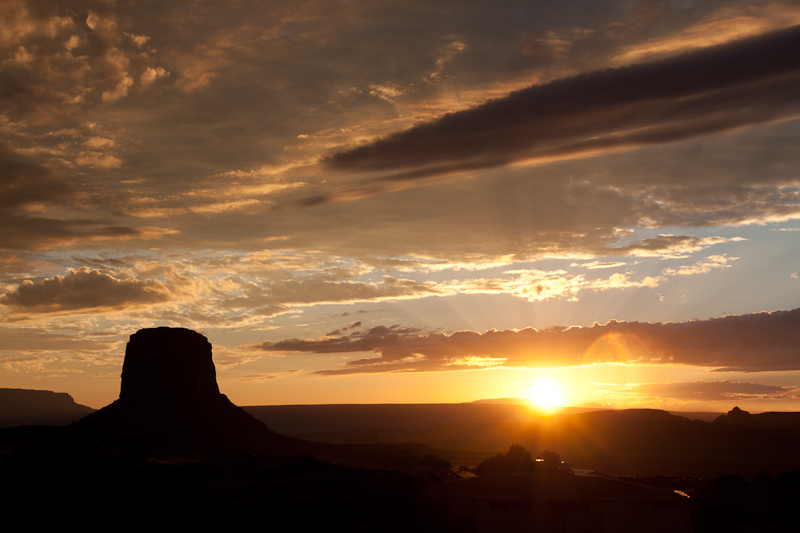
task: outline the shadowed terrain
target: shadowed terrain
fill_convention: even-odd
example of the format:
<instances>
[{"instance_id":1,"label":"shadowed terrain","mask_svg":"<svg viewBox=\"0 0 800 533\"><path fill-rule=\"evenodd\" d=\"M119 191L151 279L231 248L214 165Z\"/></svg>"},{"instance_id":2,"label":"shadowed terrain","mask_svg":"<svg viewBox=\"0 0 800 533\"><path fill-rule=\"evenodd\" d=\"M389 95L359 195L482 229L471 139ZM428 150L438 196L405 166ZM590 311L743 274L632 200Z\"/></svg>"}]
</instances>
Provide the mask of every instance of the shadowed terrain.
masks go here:
<instances>
[{"instance_id":1,"label":"shadowed terrain","mask_svg":"<svg viewBox=\"0 0 800 533\"><path fill-rule=\"evenodd\" d=\"M0 429L0 476L3 482L0 498L17 513L37 517L37 525L51 526L109 524L123 517L126 523L148 526L154 523L194 526L211 524L252 526L253 519L266 519L271 527L307 530L326 527L355 531L461 530L458 520L453 520L431 496L430 488L452 476L449 463L432 455L424 445L328 445L279 435L227 399L218 389L209 341L199 333L179 328L144 329L132 335L127 347L119 400L66 427L34 425Z\"/></svg>"},{"instance_id":2,"label":"shadowed terrain","mask_svg":"<svg viewBox=\"0 0 800 533\"><path fill-rule=\"evenodd\" d=\"M576 468L595 470L618 475L673 475L714 476L728 473L746 475L764 469L779 472L800 468L800 457L795 453L800 447L800 413L765 413L752 415L737 408L710 421L709 413L699 413L703 420L651 409L567 411L549 416L538 416L524 405L502 404L450 404L442 405L262 406L246 408L256 417L288 434L310 440L329 443L416 442L429 446L453 463L471 466L514 443L519 443L532 450L554 449L569 459Z\"/></svg>"},{"instance_id":3,"label":"shadowed terrain","mask_svg":"<svg viewBox=\"0 0 800 533\"><path fill-rule=\"evenodd\" d=\"M58 527L68 523L104 523L126 515L129 522L144 525L156 520L179 524L249 524L268 515L273 528L336 528L352 531L471 531L470 513L453 511L452 504L467 494L448 482L460 483L451 462L463 473L514 442L533 450L555 450L579 472L599 471L642 484L690 493L688 508L697 531L714 531L723 523L726 531L783 530L791 522L799 492L800 413L748 413L737 408L710 421L647 409L612 411L571 409L549 416L536 415L528 406L508 402L434 405L350 405L237 407L219 392L209 343L202 335L186 329L159 328L137 331L127 346L119 400L67 426L32 425L0 429L0 475L4 480L1 497L13 510L33 516L43 504L50 512L38 522ZM76 412L70 397L42 391L4 393L13 398L32 398L34 405ZM579 503L548 504L557 515ZM564 486L588 486L592 480L569 482ZM90 509L89 514L74 515L76 509ZM269 427L294 434L287 437ZM456 487L479 486L471 482Z\"/></svg>"}]
</instances>

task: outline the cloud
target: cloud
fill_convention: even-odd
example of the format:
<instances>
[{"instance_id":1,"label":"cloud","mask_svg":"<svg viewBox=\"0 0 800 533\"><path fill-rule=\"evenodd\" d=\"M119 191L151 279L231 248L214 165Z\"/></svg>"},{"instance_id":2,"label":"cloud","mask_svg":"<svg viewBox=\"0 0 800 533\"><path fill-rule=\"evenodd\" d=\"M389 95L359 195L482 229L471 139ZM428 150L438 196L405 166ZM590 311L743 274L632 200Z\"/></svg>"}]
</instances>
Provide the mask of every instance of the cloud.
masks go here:
<instances>
[{"instance_id":1,"label":"cloud","mask_svg":"<svg viewBox=\"0 0 800 533\"><path fill-rule=\"evenodd\" d=\"M391 326L378 326L365 330L354 332L346 336L336 337L327 337L315 340L293 339L274 342L266 342L250 347L267 351L292 352L337 353L355 351L371 351L379 349L393 343L402 342L405 336L418 334L420 329L411 327L402 327L398 325Z\"/></svg>"},{"instance_id":2,"label":"cloud","mask_svg":"<svg viewBox=\"0 0 800 533\"><path fill-rule=\"evenodd\" d=\"M261 374L249 375L243 376L236 378L236 381L251 382L259 382L272 380L276 379L280 379L291 375L302 372L301 370L289 370L279 374Z\"/></svg>"},{"instance_id":3,"label":"cloud","mask_svg":"<svg viewBox=\"0 0 800 533\"><path fill-rule=\"evenodd\" d=\"M326 278L324 272L320 275L312 275L298 278L259 283L245 282L240 284L242 295L229 298L220 303L221 307L228 309L239 309L265 307L283 312L291 305L306 305L354 303L356 302L413 299L435 294L439 291L430 283L422 283L385 275L381 282L376 283L348 280L338 281L333 278ZM350 276L343 272L338 275Z\"/></svg>"},{"instance_id":4,"label":"cloud","mask_svg":"<svg viewBox=\"0 0 800 533\"><path fill-rule=\"evenodd\" d=\"M117 101L126 97L135 84L134 79L142 79L142 85L147 85L149 77L165 71L155 63L154 51L147 46L148 37L125 32L126 23L114 12L112 3L85 1L70 2L68 7L54 2L42 3L8 0L3 7L4 28L0 36L0 58L5 58L0 76L0 110L14 120L31 120L35 122L56 122L63 119L73 111L89 106Z\"/></svg>"},{"instance_id":5,"label":"cloud","mask_svg":"<svg viewBox=\"0 0 800 533\"><path fill-rule=\"evenodd\" d=\"M252 352L248 353L243 353L240 351L234 351L221 347L215 347L213 355L214 364L218 370L226 370L239 365L250 363L257 360L262 356L259 355L254 355Z\"/></svg>"},{"instance_id":6,"label":"cloud","mask_svg":"<svg viewBox=\"0 0 800 533\"><path fill-rule=\"evenodd\" d=\"M628 265L626 264L628 263L620 261L612 262L591 261L593 262L581 263L573 263L569 266L575 266L589 269L593 270L596 269L615 268Z\"/></svg>"},{"instance_id":7,"label":"cloud","mask_svg":"<svg viewBox=\"0 0 800 533\"><path fill-rule=\"evenodd\" d=\"M731 382L724 380L722 381L701 381L639 384L634 386L634 391L637 396L651 396L663 399L677 399L683 401L720 401L766 399L772 400L798 397L798 388L742 382Z\"/></svg>"},{"instance_id":8,"label":"cloud","mask_svg":"<svg viewBox=\"0 0 800 533\"><path fill-rule=\"evenodd\" d=\"M706 47L749 36L755 35L779 28L792 26L800 23L800 8L792 2L772 2L745 6L727 5L705 17L700 21L666 37L661 36L623 47L615 56L616 61L629 62L639 61L644 58L652 58L690 49Z\"/></svg>"},{"instance_id":9,"label":"cloud","mask_svg":"<svg viewBox=\"0 0 800 533\"><path fill-rule=\"evenodd\" d=\"M272 352L329 353L374 352L376 357L348 361L343 368L318 371L324 375L408 371L441 371L458 369L463 362L474 361L470 368L490 366L521 367L546 367L571 366L610 362L641 364L675 364L708 367L721 371L751 372L800 369L797 347L800 343L800 309L676 323L611 322L590 327L555 328L541 331L532 329L479 332L462 331L447 335L440 333L424 333L414 328L381 326L340 336L315 339L293 339L261 343L250 348Z\"/></svg>"},{"instance_id":10,"label":"cloud","mask_svg":"<svg viewBox=\"0 0 800 533\"><path fill-rule=\"evenodd\" d=\"M738 257L728 257L724 255L713 255L692 265L682 266L677 269L664 269L662 274L669 276L677 275L682 276L702 274L706 274L710 272L714 269L719 269L730 268L732 262L738 260Z\"/></svg>"},{"instance_id":11,"label":"cloud","mask_svg":"<svg viewBox=\"0 0 800 533\"><path fill-rule=\"evenodd\" d=\"M3 171L0 175L0 203L3 213L30 211L33 206L40 205L55 204L65 197L73 195L73 189L64 177L58 175L47 167L36 162L31 159L14 153L7 148L5 144L0 144L0 161Z\"/></svg>"},{"instance_id":12,"label":"cloud","mask_svg":"<svg viewBox=\"0 0 800 533\"><path fill-rule=\"evenodd\" d=\"M627 274L619 273L611 274L608 278L586 279L584 275L572 275L563 270L553 271L544 271L536 269L520 269L503 272L509 277L499 278L482 278L447 281L436 286L440 295L473 294L509 294L531 302L560 298L576 301L580 292L590 290L601 291L606 290L657 286L659 279L647 276L641 280L631 280Z\"/></svg>"},{"instance_id":13,"label":"cloud","mask_svg":"<svg viewBox=\"0 0 800 533\"><path fill-rule=\"evenodd\" d=\"M141 83L144 85L148 85L152 83L158 79L164 77L169 76L169 72L165 71L164 67L158 67L154 68L149 66L145 71L140 77Z\"/></svg>"},{"instance_id":14,"label":"cloud","mask_svg":"<svg viewBox=\"0 0 800 533\"><path fill-rule=\"evenodd\" d=\"M349 3L306 9L307 2L265 6L250 1L245 10L231 10L218 3L207 3L200 18L178 5L156 6L77 2L51 5L11 2L9 20L20 19L2 57L13 60L21 42L49 78L43 81L28 71L14 70L13 82L28 84L8 123L0 121L0 131L17 154L25 154L54 174L51 182L72 192L58 201L27 206L31 211L0 224L6 248L87 245L100 238L111 248L121 240L156 238L157 232L136 230L130 226L165 226L173 232L169 243L186 248L282 246L320 250L342 256L426 257L456 262L470 255L476 264L513 253L518 258L621 253L611 228L684 227L790 215L798 210L788 190L753 190L751 184L777 183L774 170L762 162L793 168L786 154L755 154L731 174L701 156L687 157L685 153L644 155L626 168L608 159L563 161L582 165L497 170L489 185L467 188L457 179L428 197L391 195L398 201L353 202L338 212L271 208L290 206L315 194L352 188L350 198L370 196L387 182L367 182L363 191L340 182L364 177L357 172L335 173L314 162L326 151L422 123L434 123L443 113L475 105L513 89L565 76L556 87L568 87L577 71L603 69L615 52L643 36L621 40L609 37L604 27L628 13L628 6L602 6L566 16L563 10L499 5L488 18L483 5L432 7L416 0L396 7ZM664 8L640 26L650 32L673 36L677 28L704 18L708 10L695 5L690 9ZM392 103L370 95L370 86L397 89ZM92 71L55 67L85 55ZM738 159L747 154L729 142L721 152ZM126 96L103 103L103 94L121 94L131 79ZM420 31L399 31L399 19ZM738 171L751 179L734 187ZM98 230L107 227L128 228L126 233ZM671 10L669 21L652 26ZM46 123L22 122L23 115ZM337 237L328 235L335 218Z\"/></svg>"},{"instance_id":15,"label":"cloud","mask_svg":"<svg viewBox=\"0 0 800 533\"><path fill-rule=\"evenodd\" d=\"M5 356L0 359L0 368L7 372L19 372L44 373L48 371L46 365L50 363L54 363L59 361L58 357L51 355L42 356L38 355L25 354L16 356Z\"/></svg>"},{"instance_id":16,"label":"cloud","mask_svg":"<svg viewBox=\"0 0 800 533\"><path fill-rule=\"evenodd\" d=\"M63 276L60 275L38 281L26 280L15 289L0 294L0 304L7 306L14 312L37 313L50 313L107 310L123 310L130 307L163 303L171 299L170 289L162 282L153 280L143 281L131 278L121 279L84 266Z\"/></svg>"},{"instance_id":17,"label":"cloud","mask_svg":"<svg viewBox=\"0 0 800 533\"><path fill-rule=\"evenodd\" d=\"M165 260L152 255L115 258L109 254L94 258L80 254L73 257L74 264L109 272L121 279L167 279L171 292L182 296L167 308L161 307L150 312L153 319L216 325L251 323L259 318L275 316L322 305L338 305L368 302L395 302L469 295L506 295L530 302L551 300L576 301L588 292L635 290L647 291L659 287L681 271L693 270L700 275L712 267L724 267L729 259L725 256L712 256L691 264L663 270L660 276L638 274L634 271L614 272L595 269L575 274L564 270L544 270L533 268L503 268L503 263L490 263L482 273L475 268L461 269L456 265L452 273L444 269L437 270L437 280L420 281L415 277L430 272L427 263L415 262L415 270L400 264L409 271L408 278L384 274L390 267L376 268L368 262L330 258L322 254L274 250L252 253L219 252L216 257L200 253L182 253ZM343 328L329 330L330 337L361 327L362 322L355 322ZM176 280L181 282L180 292Z\"/></svg>"},{"instance_id":18,"label":"cloud","mask_svg":"<svg viewBox=\"0 0 800 533\"><path fill-rule=\"evenodd\" d=\"M323 305L423 299L431 296L443 297L470 294L508 294L531 302L559 298L576 301L581 292L656 287L662 279L649 276L638 279L623 273L613 273L606 278L588 279L583 275L570 274L562 270L546 271L535 269L506 270L497 276L422 282L383 274L380 280L355 280L358 275L374 274L370 268L323 268L319 272L303 275L285 269L252 279L229 276L226 281L227 286L216 291L219 298L215 304L219 310L263 313L267 316L284 313L295 307Z\"/></svg>"},{"instance_id":19,"label":"cloud","mask_svg":"<svg viewBox=\"0 0 800 533\"><path fill-rule=\"evenodd\" d=\"M0 351L36 352L59 351L109 351L115 346L113 342L88 338L84 336L42 331L38 329L4 327L3 332L3 341Z\"/></svg>"},{"instance_id":20,"label":"cloud","mask_svg":"<svg viewBox=\"0 0 800 533\"><path fill-rule=\"evenodd\" d=\"M27 157L9 150L5 145L0 144L0 203L0 249L36 249L74 243L78 241L89 242L101 240L115 240L120 241L157 238L175 231L151 226L133 227L109 224L106 220L87 218L85 212L112 202L107 196L92 194L79 190L74 184L74 176L58 172ZM43 216L50 209L57 210L59 216ZM103 159L96 161L99 166L103 166Z\"/></svg>"},{"instance_id":21,"label":"cloud","mask_svg":"<svg viewBox=\"0 0 800 533\"><path fill-rule=\"evenodd\" d=\"M687 254L698 251L713 245L739 240L738 238L728 239L717 237L700 238L690 235L681 235L663 234L658 236L643 239L639 242L614 248L615 253L623 255L631 255L641 257L683 257Z\"/></svg>"},{"instance_id":22,"label":"cloud","mask_svg":"<svg viewBox=\"0 0 800 533\"><path fill-rule=\"evenodd\" d=\"M396 188L397 183L516 164L574 158L650 144L670 142L777 120L786 120L800 115L796 89L800 80L800 58L785 51L800 47L800 25L789 29L690 52L676 57L627 67L593 72L528 88L468 110L456 112L364 145L335 153L327 158L326 165L331 171L354 172L382 172L388 174L365 181L363 186L318 197L312 203L370 195L380 190Z\"/></svg>"}]
</instances>

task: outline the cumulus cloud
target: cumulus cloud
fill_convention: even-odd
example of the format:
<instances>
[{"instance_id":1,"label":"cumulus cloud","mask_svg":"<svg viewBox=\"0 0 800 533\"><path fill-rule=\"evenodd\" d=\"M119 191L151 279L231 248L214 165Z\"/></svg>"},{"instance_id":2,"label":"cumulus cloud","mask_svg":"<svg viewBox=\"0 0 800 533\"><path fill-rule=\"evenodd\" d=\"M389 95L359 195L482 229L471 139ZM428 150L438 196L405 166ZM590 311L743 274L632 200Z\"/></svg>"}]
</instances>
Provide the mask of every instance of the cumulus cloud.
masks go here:
<instances>
[{"instance_id":1,"label":"cumulus cloud","mask_svg":"<svg viewBox=\"0 0 800 533\"><path fill-rule=\"evenodd\" d=\"M140 79L143 85L148 85L152 83L158 79L164 77L169 76L169 72L167 72L164 68L159 66L155 68L149 66L145 71L140 77Z\"/></svg>"},{"instance_id":2,"label":"cumulus cloud","mask_svg":"<svg viewBox=\"0 0 800 533\"><path fill-rule=\"evenodd\" d=\"M448 335L441 333L424 333L414 328L380 326L343 335L313 339L292 339L261 343L250 348L272 352L329 353L374 352L377 356L349 361L341 368L319 371L324 375L408 371L441 371L459 369L463 363L471 368L491 366L520 367L551 367L613 362L639 364L678 364L713 368L720 371L750 372L800 369L797 347L800 342L800 309L676 323L611 322L590 327L555 328L541 331L532 329L479 332L461 331Z\"/></svg>"},{"instance_id":3,"label":"cumulus cloud","mask_svg":"<svg viewBox=\"0 0 800 533\"><path fill-rule=\"evenodd\" d=\"M361 146L333 154L326 160L329 170L389 173L360 188L315 198L312 203L372 193L395 182L414 180L526 162L566 159L649 144L669 142L776 120L787 120L800 114L796 90L800 76L800 59L784 51L800 47L800 25L789 29L690 52L676 57L627 67L589 73L522 90L474 108L449 114L439 119Z\"/></svg>"},{"instance_id":4,"label":"cumulus cloud","mask_svg":"<svg viewBox=\"0 0 800 533\"><path fill-rule=\"evenodd\" d=\"M17 0L9 0L3 7L4 30L0 35L0 60L3 66L0 82L0 110L16 120L31 119L37 122L49 122L62 119L72 110L103 102L113 102L126 97L134 84L134 79L144 76L143 85L147 85L151 70L158 74L164 69L155 64L154 52L147 47L148 36L131 34L125 31L125 23L119 19L111 3L83 1L62 5L58 2L42 4Z\"/></svg>"},{"instance_id":5,"label":"cumulus cloud","mask_svg":"<svg viewBox=\"0 0 800 533\"><path fill-rule=\"evenodd\" d=\"M41 313L75 312L101 309L106 310L121 310L131 307L169 302L171 296L169 288L162 282L153 280L143 281L135 279L121 279L84 266L63 276L59 275L37 281L25 280L15 289L0 294L0 304L6 306L15 312Z\"/></svg>"}]
</instances>

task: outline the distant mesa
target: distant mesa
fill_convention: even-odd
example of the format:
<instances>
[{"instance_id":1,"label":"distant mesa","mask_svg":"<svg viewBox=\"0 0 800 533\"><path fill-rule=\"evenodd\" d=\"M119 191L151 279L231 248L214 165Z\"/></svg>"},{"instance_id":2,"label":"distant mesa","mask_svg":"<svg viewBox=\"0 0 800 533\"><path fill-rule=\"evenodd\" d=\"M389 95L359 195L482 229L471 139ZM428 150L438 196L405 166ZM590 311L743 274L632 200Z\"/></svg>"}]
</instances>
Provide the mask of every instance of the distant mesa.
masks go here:
<instances>
[{"instance_id":1,"label":"distant mesa","mask_svg":"<svg viewBox=\"0 0 800 533\"><path fill-rule=\"evenodd\" d=\"M758 429L762 430L769 429L795 429L800 430L800 412L766 412L758 414L752 414L735 406L734 408L725 415L721 415L714 420L714 424L721 427L725 427L751 430Z\"/></svg>"},{"instance_id":2,"label":"distant mesa","mask_svg":"<svg viewBox=\"0 0 800 533\"><path fill-rule=\"evenodd\" d=\"M51 425L60 426L69 424L96 411L90 407L78 404L74 400L69 394L42 390L0 388L0 427L12 427L22 425Z\"/></svg>"},{"instance_id":3,"label":"distant mesa","mask_svg":"<svg viewBox=\"0 0 800 533\"><path fill-rule=\"evenodd\" d=\"M304 441L279 435L233 403L219 391L212 356L212 347L205 336L189 329L160 327L140 330L131 336L126 348L119 399L76 423L69 429L103 447L140 447L149 452L179 452L228 451L254 453L294 453L303 448Z\"/></svg>"}]
</instances>

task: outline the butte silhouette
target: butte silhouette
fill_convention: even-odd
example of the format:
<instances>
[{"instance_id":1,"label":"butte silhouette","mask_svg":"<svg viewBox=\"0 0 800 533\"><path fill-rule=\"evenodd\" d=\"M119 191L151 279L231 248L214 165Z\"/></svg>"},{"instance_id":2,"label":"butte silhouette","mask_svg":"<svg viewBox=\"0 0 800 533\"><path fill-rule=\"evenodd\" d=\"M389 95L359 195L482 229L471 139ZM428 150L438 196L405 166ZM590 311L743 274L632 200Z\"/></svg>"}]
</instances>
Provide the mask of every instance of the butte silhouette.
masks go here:
<instances>
[{"instance_id":1,"label":"butte silhouette","mask_svg":"<svg viewBox=\"0 0 800 533\"><path fill-rule=\"evenodd\" d=\"M77 435L104 449L141 449L149 453L187 453L221 451L253 453L266 453L278 455L302 453L310 443L280 435L233 403L219 391L212 356L212 347L205 336L188 329L160 327L140 330L131 336L126 348L119 399L74 424L71 428Z\"/></svg>"}]
</instances>

